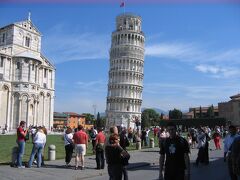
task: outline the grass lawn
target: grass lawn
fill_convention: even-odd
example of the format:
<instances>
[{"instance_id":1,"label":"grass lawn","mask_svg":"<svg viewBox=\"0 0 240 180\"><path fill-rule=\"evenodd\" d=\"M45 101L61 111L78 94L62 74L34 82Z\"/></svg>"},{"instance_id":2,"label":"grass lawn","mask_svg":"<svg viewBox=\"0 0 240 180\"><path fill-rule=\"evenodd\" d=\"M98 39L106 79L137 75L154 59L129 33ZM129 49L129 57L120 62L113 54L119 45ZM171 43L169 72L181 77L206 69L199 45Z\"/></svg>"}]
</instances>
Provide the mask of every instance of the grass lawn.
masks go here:
<instances>
[{"instance_id":1,"label":"grass lawn","mask_svg":"<svg viewBox=\"0 0 240 180\"><path fill-rule=\"evenodd\" d=\"M11 162L11 158L12 148L15 146L17 146L16 141L16 135L0 135L0 163L7 163ZM59 159L64 159L65 157L65 150L64 146L63 135L48 135L47 138L47 143L44 154L45 156L46 161L48 157L48 147L50 144L54 144L56 147L56 158ZM32 148L32 141L30 140L26 141L25 152L23 159L23 161L27 161L29 160ZM92 152L92 145L90 141L87 151L87 155L93 155ZM136 147L135 143L133 144L126 149L128 150L136 150ZM158 142L156 137L155 142L155 147L159 146L158 145ZM153 137L152 132L150 132L149 135L150 136L149 138Z\"/></svg>"}]
</instances>

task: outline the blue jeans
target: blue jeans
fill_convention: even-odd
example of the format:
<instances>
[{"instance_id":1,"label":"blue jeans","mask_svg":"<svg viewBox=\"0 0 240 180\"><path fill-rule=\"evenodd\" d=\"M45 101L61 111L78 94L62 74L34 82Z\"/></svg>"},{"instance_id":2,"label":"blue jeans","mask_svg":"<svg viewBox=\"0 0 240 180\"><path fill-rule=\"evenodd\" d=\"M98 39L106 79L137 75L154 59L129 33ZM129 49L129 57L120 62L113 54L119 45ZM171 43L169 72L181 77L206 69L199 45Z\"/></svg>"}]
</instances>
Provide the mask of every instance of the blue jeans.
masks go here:
<instances>
[{"instance_id":1,"label":"blue jeans","mask_svg":"<svg viewBox=\"0 0 240 180\"><path fill-rule=\"evenodd\" d=\"M32 151L29 162L28 161L28 166L31 167L34 160L34 157L37 152L37 167L41 167L42 157L42 153L44 145L43 143L35 143L33 146Z\"/></svg>"},{"instance_id":2,"label":"blue jeans","mask_svg":"<svg viewBox=\"0 0 240 180\"><path fill-rule=\"evenodd\" d=\"M17 162L17 166L21 167L22 165L22 159L24 154L25 146L25 141L17 141L18 147L18 151Z\"/></svg>"}]
</instances>

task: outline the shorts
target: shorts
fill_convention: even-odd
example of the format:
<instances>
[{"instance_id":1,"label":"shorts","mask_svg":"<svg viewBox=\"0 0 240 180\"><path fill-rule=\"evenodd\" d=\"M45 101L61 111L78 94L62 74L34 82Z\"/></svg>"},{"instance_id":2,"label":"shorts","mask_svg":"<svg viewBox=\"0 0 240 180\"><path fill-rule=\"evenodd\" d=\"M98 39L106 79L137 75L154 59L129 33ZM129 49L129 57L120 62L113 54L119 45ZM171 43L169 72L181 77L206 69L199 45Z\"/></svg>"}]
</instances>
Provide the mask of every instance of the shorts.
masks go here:
<instances>
[{"instance_id":1,"label":"shorts","mask_svg":"<svg viewBox=\"0 0 240 180\"><path fill-rule=\"evenodd\" d=\"M77 155L85 155L86 153L86 144L77 144L75 147L76 156Z\"/></svg>"}]
</instances>

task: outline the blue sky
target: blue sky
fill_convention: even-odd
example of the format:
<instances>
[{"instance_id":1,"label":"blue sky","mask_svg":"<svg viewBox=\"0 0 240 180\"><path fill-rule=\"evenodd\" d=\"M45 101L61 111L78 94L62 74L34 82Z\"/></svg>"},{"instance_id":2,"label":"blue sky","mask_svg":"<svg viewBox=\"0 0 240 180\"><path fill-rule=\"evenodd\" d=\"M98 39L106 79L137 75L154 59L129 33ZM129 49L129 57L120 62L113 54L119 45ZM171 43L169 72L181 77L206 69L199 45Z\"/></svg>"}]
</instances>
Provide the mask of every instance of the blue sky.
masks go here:
<instances>
[{"instance_id":1,"label":"blue sky","mask_svg":"<svg viewBox=\"0 0 240 180\"><path fill-rule=\"evenodd\" d=\"M144 74L143 107L154 107L166 110L177 108L185 111L190 107L216 105L220 102L229 100L229 96L239 93L240 87L240 34L240 4L214 3L196 4L186 3L149 3L132 3L126 5L126 12L136 13L142 17L143 30L146 38ZM43 35L42 40L42 51L56 66L56 87L55 111L71 111L81 113L86 112L93 113L93 104L97 105L97 111L104 113L106 102L109 62L109 53L111 38L111 34L115 29L115 17L124 11L116 0L116 3L95 4L91 3L53 4L16 4L0 3L0 27L8 24L26 19L29 11L31 11L31 19Z\"/></svg>"}]
</instances>

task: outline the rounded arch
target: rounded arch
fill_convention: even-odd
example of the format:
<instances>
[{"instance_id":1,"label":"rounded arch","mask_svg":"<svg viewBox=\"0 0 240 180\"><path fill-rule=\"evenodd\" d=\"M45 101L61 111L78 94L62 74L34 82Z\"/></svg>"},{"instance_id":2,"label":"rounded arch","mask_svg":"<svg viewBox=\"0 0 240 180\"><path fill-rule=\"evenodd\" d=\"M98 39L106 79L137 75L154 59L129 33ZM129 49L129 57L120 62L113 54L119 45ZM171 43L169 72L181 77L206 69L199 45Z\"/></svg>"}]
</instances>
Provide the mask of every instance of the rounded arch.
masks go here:
<instances>
[{"instance_id":1,"label":"rounded arch","mask_svg":"<svg viewBox=\"0 0 240 180\"><path fill-rule=\"evenodd\" d=\"M10 86L7 84L3 84L2 89L3 91L8 90L9 91L10 90Z\"/></svg>"},{"instance_id":2,"label":"rounded arch","mask_svg":"<svg viewBox=\"0 0 240 180\"><path fill-rule=\"evenodd\" d=\"M15 97L20 97L20 93L19 92L15 92L15 94L14 92L12 96Z\"/></svg>"},{"instance_id":3,"label":"rounded arch","mask_svg":"<svg viewBox=\"0 0 240 180\"><path fill-rule=\"evenodd\" d=\"M20 96L21 100L25 95L27 98L28 99L30 99L30 95L26 93L22 93Z\"/></svg>"},{"instance_id":4,"label":"rounded arch","mask_svg":"<svg viewBox=\"0 0 240 180\"><path fill-rule=\"evenodd\" d=\"M35 94L31 94L31 98L35 100L36 98L37 100L37 96Z\"/></svg>"},{"instance_id":5,"label":"rounded arch","mask_svg":"<svg viewBox=\"0 0 240 180\"><path fill-rule=\"evenodd\" d=\"M41 96L45 96L45 94L42 90L39 94Z\"/></svg>"},{"instance_id":6,"label":"rounded arch","mask_svg":"<svg viewBox=\"0 0 240 180\"><path fill-rule=\"evenodd\" d=\"M51 99L52 95L51 92L47 92L47 97L50 97Z\"/></svg>"}]
</instances>

